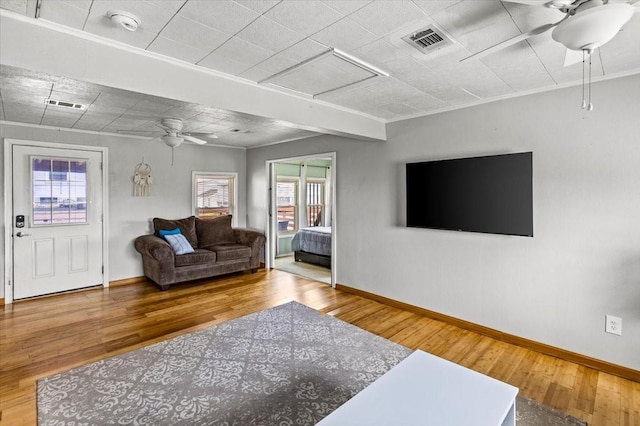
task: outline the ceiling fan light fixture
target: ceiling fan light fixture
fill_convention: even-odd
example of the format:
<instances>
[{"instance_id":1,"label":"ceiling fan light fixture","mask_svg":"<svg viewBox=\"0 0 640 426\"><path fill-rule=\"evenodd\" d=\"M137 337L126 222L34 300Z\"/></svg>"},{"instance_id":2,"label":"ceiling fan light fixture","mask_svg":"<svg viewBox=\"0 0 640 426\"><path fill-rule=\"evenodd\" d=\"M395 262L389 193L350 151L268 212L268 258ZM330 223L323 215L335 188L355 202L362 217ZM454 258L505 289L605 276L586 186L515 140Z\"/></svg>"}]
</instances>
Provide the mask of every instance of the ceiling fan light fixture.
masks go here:
<instances>
[{"instance_id":1,"label":"ceiling fan light fixture","mask_svg":"<svg viewBox=\"0 0 640 426\"><path fill-rule=\"evenodd\" d=\"M629 21L634 12L634 7L627 3L611 3L585 10L578 13L561 23L553 30L552 35L554 40L573 50L592 50L603 45L615 37L625 23Z\"/></svg>"},{"instance_id":2,"label":"ceiling fan light fixture","mask_svg":"<svg viewBox=\"0 0 640 426\"><path fill-rule=\"evenodd\" d=\"M574 0L551 0L545 4L548 8L555 9L561 9L566 7L570 5L573 1Z\"/></svg>"},{"instance_id":3,"label":"ceiling fan light fixture","mask_svg":"<svg viewBox=\"0 0 640 426\"><path fill-rule=\"evenodd\" d=\"M160 137L161 140L167 145L172 148L174 148L180 145L184 140L183 138L178 136L172 135L165 135Z\"/></svg>"},{"instance_id":4,"label":"ceiling fan light fixture","mask_svg":"<svg viewBox=\"0 0 640 426\"><path fill-rule=\"evenodd\" d=\"M120 10L111 10L107 12L107 17L118 26L126 30L131 32L136 31L141 22L141 20L136 16L128 12Z\"/></svg>"}]
</instances>

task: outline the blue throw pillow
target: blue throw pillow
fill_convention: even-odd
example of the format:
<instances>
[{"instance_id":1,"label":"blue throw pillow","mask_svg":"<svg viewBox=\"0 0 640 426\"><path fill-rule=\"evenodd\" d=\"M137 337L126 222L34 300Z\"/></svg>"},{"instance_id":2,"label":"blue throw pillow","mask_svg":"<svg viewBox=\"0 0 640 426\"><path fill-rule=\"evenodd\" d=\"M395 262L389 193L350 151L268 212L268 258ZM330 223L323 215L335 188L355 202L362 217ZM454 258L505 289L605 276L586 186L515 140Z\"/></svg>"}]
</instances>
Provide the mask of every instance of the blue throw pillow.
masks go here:
<instances>
[{"instance_id":1,"label":"blue throw pillow","mask_svg":"<svg viewBox=\"0 0 640 426\"><path fill-rule=\"evenodd\" d=\"M187 240L185 236L179 233L177 234L170 234L163 236L168 242L176 255L180 255L194 252L194 250Z\"/></svg>"},{"instance_id":2,"label":"blue throw pillow","mask_svg":"<svg viewBox=\"0 0 640 426\"><path fill-rule=\"evenodd\" d=\"M174 228L176 229L168 230L159 230L158 232L159 236L163 238L167 235L172 235L181 234L181 232L179 228Z\"/></svg>"}]
</instances>

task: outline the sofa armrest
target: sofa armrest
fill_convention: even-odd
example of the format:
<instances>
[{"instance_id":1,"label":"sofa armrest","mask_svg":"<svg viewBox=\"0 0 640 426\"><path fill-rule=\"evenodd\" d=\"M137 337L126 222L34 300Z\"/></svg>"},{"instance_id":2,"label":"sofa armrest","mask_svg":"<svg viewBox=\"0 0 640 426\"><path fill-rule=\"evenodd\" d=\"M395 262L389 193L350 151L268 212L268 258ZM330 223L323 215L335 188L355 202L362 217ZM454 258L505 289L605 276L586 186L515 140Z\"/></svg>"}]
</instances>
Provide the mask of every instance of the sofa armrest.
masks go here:
<instances>
[{"instance_id":1,"label":"sofa armrest","mask_svg":"<svg viewBox=\"0 0 640 426\"><path fill-rule=\"evenodd\" d=\"M260 266L261 255L263 247L266 241L266 238L263 233L246 228L233 228L234 237L237 244L248 246L251 248L250 268L255 269Z\"/></svg>"},{"instance_id":2,"label":"sofa armrest","mask_svg":"<svg viewBox=\"0 0 640 426\"><path fill-rule=\"evenodd\" d=\"M144 256L148 256L163 264L174 265L175 259L175 255L170 245L163 239L154 235L142 235L144 236L137 237L134 242L135 249Z\"/></svg>"}]
</instances>

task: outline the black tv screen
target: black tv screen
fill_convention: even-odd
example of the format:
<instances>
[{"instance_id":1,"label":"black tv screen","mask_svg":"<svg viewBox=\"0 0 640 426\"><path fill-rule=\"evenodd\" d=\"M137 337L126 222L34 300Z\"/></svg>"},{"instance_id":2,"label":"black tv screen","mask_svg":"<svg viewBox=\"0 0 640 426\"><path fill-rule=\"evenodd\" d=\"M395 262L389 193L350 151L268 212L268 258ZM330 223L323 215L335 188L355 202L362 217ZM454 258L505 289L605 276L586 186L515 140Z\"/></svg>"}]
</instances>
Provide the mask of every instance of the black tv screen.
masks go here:
<instances>
[{"instance_id":1,"label":"black tv screen","mask_svg":"<svg viewBox=\"0 0 640 426\"><path fill-rule=\"evenodd\" d=\"M533 236L532 152L445 160L411 163L406 163L406 210L408 227L415 227L523 236Z\"/></svg>"}]
</instances>

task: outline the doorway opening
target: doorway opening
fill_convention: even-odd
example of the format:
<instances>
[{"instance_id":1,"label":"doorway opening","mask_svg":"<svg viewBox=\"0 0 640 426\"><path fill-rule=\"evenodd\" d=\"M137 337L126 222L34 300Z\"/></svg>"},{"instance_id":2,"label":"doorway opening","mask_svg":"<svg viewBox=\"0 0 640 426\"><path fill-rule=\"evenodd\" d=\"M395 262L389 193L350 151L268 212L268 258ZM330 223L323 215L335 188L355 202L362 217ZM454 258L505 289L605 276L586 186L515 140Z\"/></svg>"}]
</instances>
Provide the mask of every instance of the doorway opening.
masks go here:
<instances>
[{"instance_id":1,"label":"doorway opening","mask_svg":"<svg viewBox=\"0 0 640 426\"><path fill-rule=\"evenodd\" d=\"M267 266L335 286L336 267L335 202L335 152L310 156L280 159L267 162L269 178L269 219L267 253Z\"/></svg>"}]
</instances>

